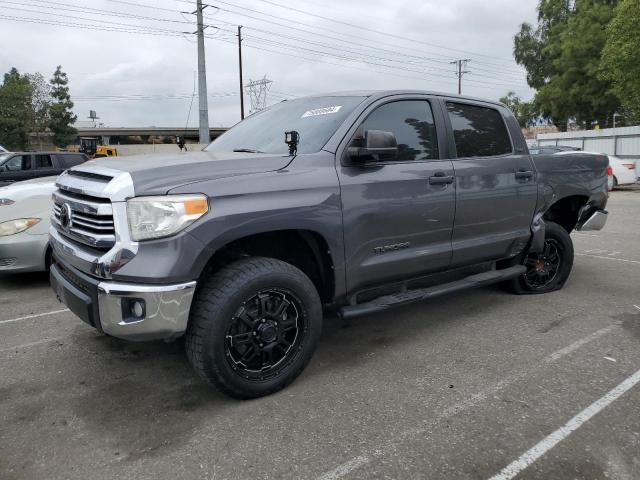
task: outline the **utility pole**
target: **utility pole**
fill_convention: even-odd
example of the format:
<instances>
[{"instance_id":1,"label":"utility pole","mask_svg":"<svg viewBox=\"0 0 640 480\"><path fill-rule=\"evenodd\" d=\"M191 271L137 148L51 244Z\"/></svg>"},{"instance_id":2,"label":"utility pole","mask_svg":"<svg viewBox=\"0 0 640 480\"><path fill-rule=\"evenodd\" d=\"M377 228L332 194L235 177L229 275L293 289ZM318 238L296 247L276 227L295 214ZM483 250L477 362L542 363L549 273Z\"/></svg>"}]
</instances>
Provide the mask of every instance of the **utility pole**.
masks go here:
<instances>
[{"instance_id":1,"label":"utility pole","mask_svg":"<svg viewBox=\"0 0 640 480\"><path fill-rule=\"evenodd\" d=\"M449 63L456 65L456 75L458 79L458 94L461 95L462 93L462 78L464 74L471 73L470 71L465 69L467 65L471 60L469 59L459 59Z\"/></svg>"},{"instance_id":2,"label":"utility pole","mask_svg":"<svg viewBox=\"0 0 640 480\"><path fill-rule=\"evenodd\" d=\"M197 39L198 61L199 111L199 142L202 144L208 144L210 141L210 136L208 112L208 104L206 72L205 49L204 38L203 9L202 0L197 0L197 8L196 12L197 20Z\"/></svg>"},{"instance_id":3,"label":"utility pole","mask_svg":"<svg viewBox=\"0 0 640 480\"><path fill-rule=\"evenodd\" d=\"M242 39L241 32L242 26L238 26L238 45L239 67L239 72L240 102L241 116L241 120L243 120L245 116L244 113L243 77L242 51Z\"/></svg>"}]
</instances>

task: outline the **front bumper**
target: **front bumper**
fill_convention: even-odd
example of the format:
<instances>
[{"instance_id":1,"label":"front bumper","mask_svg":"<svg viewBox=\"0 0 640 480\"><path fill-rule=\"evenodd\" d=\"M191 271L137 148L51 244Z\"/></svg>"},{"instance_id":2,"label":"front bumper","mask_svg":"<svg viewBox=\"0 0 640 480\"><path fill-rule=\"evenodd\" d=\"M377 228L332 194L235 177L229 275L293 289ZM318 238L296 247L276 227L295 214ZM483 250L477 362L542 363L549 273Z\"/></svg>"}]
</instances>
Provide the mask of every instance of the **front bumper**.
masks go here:
<instances>
[{"instance_id":1,"label":"front bumper","mask_svg":"<svg viewBox=\"0 0 640 480\"><path fill-rule=\"evenodd\" d=\"M47 248L49 239L47 235L33 235L26 232L3 237L0 237L0 273L38 272L46 269L45 261Z\"/></svg>"},{"instance_id":2,"label":"front bumper","mask_svg":"<svg viewBox=\"0 0 640 480\"><path fill-rule=\"evenodd\" d=\"M190 309L196 285L195 281L186 283L167 285L153 285L129 284L98 280L56 260L51 267L50 274L51 284L60 301L85 322L108 335L132 341L163 340L175 339L186 332ZM142 305L141 315L135 316L133 306L137 302Z\"/></svg>"}]
</instances>

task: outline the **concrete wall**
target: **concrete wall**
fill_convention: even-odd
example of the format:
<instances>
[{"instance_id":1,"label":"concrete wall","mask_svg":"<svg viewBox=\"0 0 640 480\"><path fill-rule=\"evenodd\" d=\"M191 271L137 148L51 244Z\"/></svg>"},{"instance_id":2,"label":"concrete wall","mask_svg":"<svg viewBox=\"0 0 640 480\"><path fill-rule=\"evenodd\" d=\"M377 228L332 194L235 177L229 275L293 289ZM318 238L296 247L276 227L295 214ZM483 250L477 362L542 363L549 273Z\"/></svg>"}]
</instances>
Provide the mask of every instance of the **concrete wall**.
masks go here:
<instances>
[{"instance_id":1,"label":"concrete wall","mask_svg":"<svg viewBox=\"0 0 640 480\"><path fill-rule=\"evenodd\" d=\"M179 152L179 148L174 144L140 144L136 145L111 145L116 148L119 156L127 156L147 154L153 154ZM207 145L199 144L187 144L188 151L200 151Z\"/></svg>"}]
</instances>

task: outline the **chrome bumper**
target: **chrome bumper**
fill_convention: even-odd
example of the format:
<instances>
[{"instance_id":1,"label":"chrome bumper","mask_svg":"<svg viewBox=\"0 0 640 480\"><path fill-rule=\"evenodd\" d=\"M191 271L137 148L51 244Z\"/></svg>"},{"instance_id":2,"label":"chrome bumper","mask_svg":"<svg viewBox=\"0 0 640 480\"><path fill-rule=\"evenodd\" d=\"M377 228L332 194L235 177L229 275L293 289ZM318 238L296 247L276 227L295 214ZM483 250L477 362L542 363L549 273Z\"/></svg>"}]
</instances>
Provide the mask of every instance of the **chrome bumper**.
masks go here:
<instances>
[{"instance_id":1,"label":"chrome bumper","mask_svg":"<svg viewBox=\"0 0 640 480\"><path fill-rule=\"evenodd\" d=\"M592 214L589 218L576 227L578 231L592 231L599 230L603 229L606 223L608 216L608 212L604 210L598 210Z\"/></svg>"},{"instance_id":2,"label":"chrome bumper","mask_svg":"<svg viewBox=\"0 0 640 480\"><path fill-rule=\"evenodd\" d=\"M98 300L99 320L103 330L106 334L126 340L142 341L159 339L168 340L180 337L186 332L190 309L196 285L196 281L186 283L158 286L147 286L109 282L99 282L98 287ZM133 316L130 307L136 301L144 303L144 315L139 318Z\"/></svg>"},{"instance_id":3,"label":"chrome bumper","mask_svg":"<svg viewBox=\"0 0 640 480\"><path fill-rule=\"evenodd\" d=\"M170 340L181 336L186 332L190 309L196 285L195 281L169 285L154 285L132 284L98 280L71 267L60 262L59 258L55 258L50 270L50 283L58 299L83 321L109 335L131 341Z\"/></svg>"}]
</instances>

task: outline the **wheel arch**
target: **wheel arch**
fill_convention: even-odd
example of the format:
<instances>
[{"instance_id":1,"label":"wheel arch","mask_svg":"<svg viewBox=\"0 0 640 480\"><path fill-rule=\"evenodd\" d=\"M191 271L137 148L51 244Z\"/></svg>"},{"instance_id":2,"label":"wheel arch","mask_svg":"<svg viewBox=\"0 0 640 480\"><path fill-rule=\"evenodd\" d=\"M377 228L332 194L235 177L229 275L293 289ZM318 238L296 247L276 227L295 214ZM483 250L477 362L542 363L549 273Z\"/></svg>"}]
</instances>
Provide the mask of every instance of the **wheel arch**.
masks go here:
<instances>
[{"instance_id":1,"label":"wheel arch","mask_svg":"<svg viewBox=\"0 0 640 480\"><path fill-rule=\"evenodd\" d=\"M589 197L585 195L576 194L578 195L570 195L559 199L552 203L543 214L542 217L545 222L553 222L559 224L569 233L574 230L579 220L582 209L589 201Z\"/></svg>"},{"instance_id":2,"label":"wheel arch","mask_svg":"<svg viewBox=\"0 0 640 480\"><path fill-rule=\"evenodd\" d=\"M336 285L334 259L328 243L321 234L312 230L296 229L269 231L247 235L228 242L214 252L207 261L200 275L200 280L232 262L243 258L255 256L274 258L290 264L299 269L309 277L316 287L323 303L331 303L336 294Z\"/></svg>"}]
</instances>

